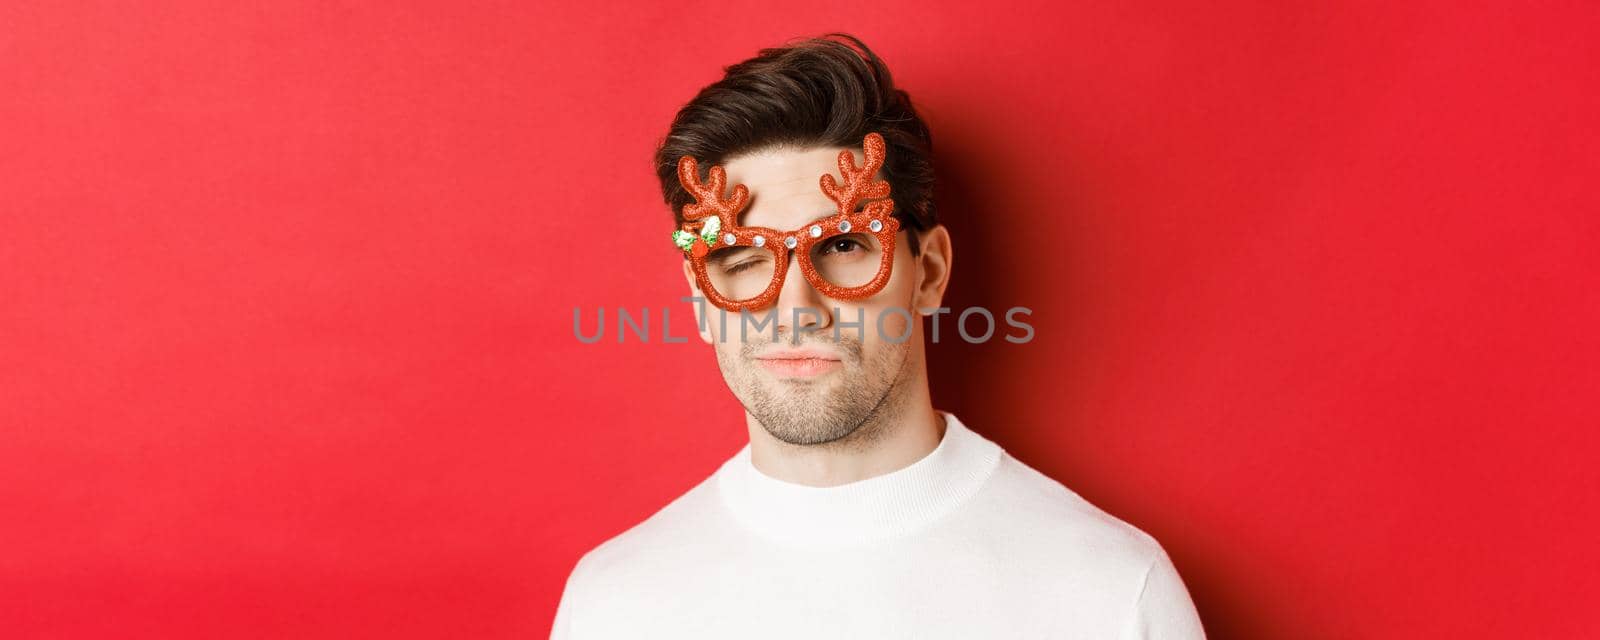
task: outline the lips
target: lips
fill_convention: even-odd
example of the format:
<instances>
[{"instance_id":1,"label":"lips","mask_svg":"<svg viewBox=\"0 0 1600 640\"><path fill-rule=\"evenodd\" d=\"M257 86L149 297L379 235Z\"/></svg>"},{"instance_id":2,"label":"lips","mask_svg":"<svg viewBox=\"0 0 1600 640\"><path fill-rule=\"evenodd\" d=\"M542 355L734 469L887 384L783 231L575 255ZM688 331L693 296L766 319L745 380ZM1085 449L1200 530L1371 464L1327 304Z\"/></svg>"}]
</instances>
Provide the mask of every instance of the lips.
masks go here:
<instances>
[{"instance_id":1,"label":"lips","mask_svg":"<svg viewBox=\"0 0 1600 640\"><path fill-rule=\"evenodd\" d=\"M842 359L830 351L813 348L781 348L769 351L756 358L759 364L768 371L783 377L802 378L819 376L842 368Z\"/></svg>"}]
</instances>

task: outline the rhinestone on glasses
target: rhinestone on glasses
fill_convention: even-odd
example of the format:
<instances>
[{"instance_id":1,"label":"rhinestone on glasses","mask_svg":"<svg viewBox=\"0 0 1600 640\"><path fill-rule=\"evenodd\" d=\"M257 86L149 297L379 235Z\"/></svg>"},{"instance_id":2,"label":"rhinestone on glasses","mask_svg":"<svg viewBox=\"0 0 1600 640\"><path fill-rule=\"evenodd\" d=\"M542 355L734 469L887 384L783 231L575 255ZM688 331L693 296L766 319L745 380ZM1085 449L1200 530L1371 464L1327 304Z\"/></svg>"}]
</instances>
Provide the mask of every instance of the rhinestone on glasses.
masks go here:
<instances>
[{"instance_id":1,"label":"rhinestone on glasses","mask_svg":"<svg viewBox=\"0 0 1600 640\"><path fill-rule=\"evenodd\" d=\"M734 245L736 240L735 234L730 233L726 233L723 237L725 244L730 245Z\"/></svg>"},{"instance_id":2,"label":"rhinestone on glasses","mask_svg":"<svg viewBox=\"0 0 1600 640\"><path fill-rule=\"evenodd\" d=\"M841 232L849 232L851 228L851 223L847 220L841 220L838 225L838 230Z\"/></svg>"},{"instance_id":3,"label":"rhinestone on glasses","mask_svg":"<svg viewBox=\"0 0 1600 640\"><path fill-rule=\"evenodd\" d=\"M763 247L766 241L765 236L758 235L753 238L753 244L757 247Z\"/></svg>"},{"instance_id":4,"label":"rhinestone on glasses","mask_svg":"<svg viewBox=\"0 0 1600 640\"><path fill-rule=\"evenodd\" d=\"M809 230L810 236L814 238L819 237L822 233L822 228L818 225L813 225Z\"/></svg>"},{"instance_id":5,"label":"rhinestone on glasses","mask_svg":"<svg viewBox=\"0 0 1600 640\"><path fill-rule=\"evenodd\" d=\"M785 247L791 249L795 248L797 244L797 240L793 236L789 236L784 239L784 243Z\"/></svg>"},{"instance_id":6,"label":"rhinestone on glasses","mask_svg":"<svg viewBox=\"0 0 1600 640\"><path fill-rule=\"evenodd\" d=\"M883 227L883 223L879 220L873 219L869 224L869 229L874 232L881 231Z\"/></svg>"}]
</instances>

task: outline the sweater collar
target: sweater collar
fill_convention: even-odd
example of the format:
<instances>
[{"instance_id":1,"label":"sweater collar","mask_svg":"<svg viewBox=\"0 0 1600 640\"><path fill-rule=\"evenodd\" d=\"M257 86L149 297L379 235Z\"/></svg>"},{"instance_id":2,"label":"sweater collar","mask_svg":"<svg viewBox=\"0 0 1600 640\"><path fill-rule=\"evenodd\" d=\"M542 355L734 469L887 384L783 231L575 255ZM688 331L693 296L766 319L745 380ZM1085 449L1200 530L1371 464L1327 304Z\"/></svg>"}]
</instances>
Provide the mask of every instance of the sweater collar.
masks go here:
<instances>
[{"instance_id":1,"label":"sweater collar","mask_svg":"<svg viewBox=\"0 0 1600 640\"><path fill-rule=\"evenodd\" d=\"M753 465L748 443L721 466L717 473L717 484L723 501L738 521L758 534L788 544L807 547L848 545L885 539L920 528L951 511L980 488L998 464L1002 447L967 428L955 415L940 410L947 428L938 446L922 458L898 470L838 486L815 487L788 482L768 476Z\"/></svg>"}]
</instances>

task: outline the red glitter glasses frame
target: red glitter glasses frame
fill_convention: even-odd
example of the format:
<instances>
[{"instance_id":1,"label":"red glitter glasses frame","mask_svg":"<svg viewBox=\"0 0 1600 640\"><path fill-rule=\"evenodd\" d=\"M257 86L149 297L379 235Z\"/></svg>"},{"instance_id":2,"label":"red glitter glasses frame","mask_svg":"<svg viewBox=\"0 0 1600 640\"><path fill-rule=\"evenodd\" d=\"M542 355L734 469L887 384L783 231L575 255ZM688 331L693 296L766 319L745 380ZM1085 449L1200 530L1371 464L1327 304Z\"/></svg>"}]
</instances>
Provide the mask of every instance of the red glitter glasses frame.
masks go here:
<instances>
[{"instance_id":1,"label":"red glitter glasses frame","mask_svg":"<svg viewBox=\"0 0 1600 640\"><path fill-rule=\"evenodd\" d=\"M723 167L713 165L704 184L699 181L696 161L686 154L678 162L679 181L697 202L684 206L681 233L695 234L692 244L685 248L700 290L711 304L728 311L758 310L773 304L786 277L790 251L798 252L798 266L808 283L827 297L848 300L866 298L880 291L891 275L899 223L894 216L889 183L873 179L885 159L885 144L881 135L873 131L863 138L864 164L859 170L849 149L841 151L837 160L843 184L839 185L830 173L820 176L819 187L836 205L837 213L787 232L764 227L740 227L736 220L749 201L748 188L736 184L729 199L721 197L727 182ZM876 277L857 287L842 287L824 279L811 262L811 248L838 233L862 233L872 233L879 241L882 251ZM748 299L729 299L716 290L708 273L706 259L714 246L743 246L767 249L776 261L771 282L764 291ZM861 211L855 211L860 200L883 197L866 204ZM714 233L704 233L708 223Z\"/></svg>"}]
</instances>

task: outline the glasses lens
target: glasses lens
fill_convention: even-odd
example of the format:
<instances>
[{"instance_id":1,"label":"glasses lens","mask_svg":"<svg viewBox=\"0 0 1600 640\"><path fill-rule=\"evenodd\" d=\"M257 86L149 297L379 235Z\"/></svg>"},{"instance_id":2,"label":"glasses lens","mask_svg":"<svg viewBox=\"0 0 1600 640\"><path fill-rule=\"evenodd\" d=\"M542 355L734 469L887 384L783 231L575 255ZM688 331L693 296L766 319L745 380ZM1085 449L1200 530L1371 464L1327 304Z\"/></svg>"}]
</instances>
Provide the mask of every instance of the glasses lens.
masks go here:
<instances>
[{"instance_id":1,"label":"glasses lens","mask_svg":"<svg viewBox=\"0 0 1600 640\"><path fill-rule=\"evenodd\" d=\"M726 246L711 250L705 257L706 270L711 285L720 296L735 301L741 301L753 298L764 292L773 280L776 262L774 254L771 249L746 246Z\"/></svg>"},{"instance_id":2,"label":"glasses lens","mask_svg":"<svg viewBox=\"0 0 1600 640\"><path fill-rule=\"evenodd\" d=\"M882 264L883 247L875 235L866 233L840 233L823 239L811 247L810 260L820 276L833 285L846 288L860 287L870 282L877 276Z\"/></svg>"}]
</instances>

